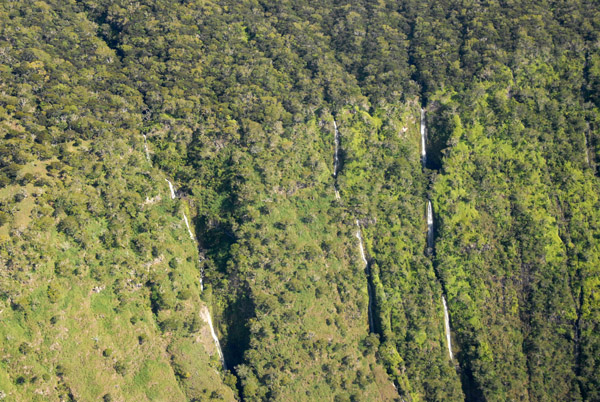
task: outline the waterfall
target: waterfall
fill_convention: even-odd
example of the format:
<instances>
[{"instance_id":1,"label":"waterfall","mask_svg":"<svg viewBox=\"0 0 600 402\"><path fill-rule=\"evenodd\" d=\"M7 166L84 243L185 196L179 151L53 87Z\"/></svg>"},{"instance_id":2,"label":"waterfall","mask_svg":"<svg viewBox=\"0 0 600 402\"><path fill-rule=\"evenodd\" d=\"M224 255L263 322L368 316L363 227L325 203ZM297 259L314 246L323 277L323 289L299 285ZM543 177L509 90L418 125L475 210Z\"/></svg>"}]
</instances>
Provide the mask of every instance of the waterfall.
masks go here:
<instances>
[{"instance_id":1,"label":"waterfall","mask_svg":"<svg viewBox=\"0 0 600 402\"><path fill-rule=\"evenodd\" d=\"M360 226L358 219L356 219L356 221L357 231L356 236L359 241L359 248L362 260L363 260L363 264L365 265L365 269L368 269L368 263L364 250L362 237L361 233Z\"/></svg>"},{"instance_id":2,"label":"waterfall","mask_svg":"<svg viewBox=\"0 0 600 402\"><path fill-rule=\"evenodd\" d=\"M366 258L360 226L358 219L355 220L357 228L356 236L359 242L359 249L361 257L367 277L368 303L368 318L370 333L375 331L372 309L372 306L374 298L374 294L370 280L370 271L368 262ZM334 166L333 175L336 179L339 166L339 132L335 118L333 122L334 126L334 142L335 146L334 157ZM340 200L341 198L340 194L337 188L337 184L334 179L334 188L336 200Z\"/></svg>"},{"instance_id":3,"label":"waterfall","mask_svg":"<svg viewBox=\"0 0 600 402\"><path fill-rule=\"evenodd\" d=\"M203 306L200 312L201 318L208 324L217 352L219 356L219 359L223 367L223 370L227 370L227 368L223 353L218 338L214 329L210 313L207 307Z\"/></svg>"},{"instance_id":4,"label":"waterfall","mask_svg":"<svg viewBox=\"0 0 600 402\"><path fill-rule=\"evenodd\" d=\"M590 165L589 152L588 144L588 140L586 131L584 131L583 134L584 139L584 143L585 159L587 164Z\"/></svg>"},{"instance_id":5,"label":"waterfall","mask_svg":"<svg viewBox=\"0 0 600 402\"><path fill-rule=\"evenodd\" d=\"M427 209L427 224L428 228L427 237L427 252L431 255L433 254L434 240L434 222L431 201L428 200ZM444 320L445 334L447 342L449 353L450 359L453 360L453 357L451 341L451 332L449 319L449 315L445 297L442 293L442 299L444 314Z\"/></svg>"},{"instance_id":6,"label":"waterfall","mask_svg":"<svg viewBox=\"0 0 600 402\"><path fill-rule=\"evenodd\" d=\"M370 281L369 282L370 272L369 265L365 254L359 221L356 218L356 223L357 229L356 236L359 241L359 249L360 253L365 269L367 276L367 281L368 299L369 297L368 306L368 319L371 333L375 331L373 315L372 308L373 300L374 296L372 287Z\"/></svg>"},{"instance_id":7,"label":"waterfall","mask_svg":"<svg viewBox=\"0 0 600 402\"><path fill-rule=\"evenodd\" d=\"M423 167L427 166L426 165L426 130L425 115L425 111L422 107L421 110L420 126L421 140L421 154Z\"/></svg>"},{"instance_id":8,"label":"waterfall","mask_svg":"<svg viewBox=\"0 0 600 402\"><path fill-rule=\"evenodd\" d=\"M183 216L189 235L190 237L195 243L195 238L191 230L188 219L184 211Z\"/></svg>"},{"instance_id":9,"label":"waterfall","mask_svg":"<svg viewBox=\"0 0 600 402\"><path fill-rule=\"evenodd\" d=\"M167 182L169 186L171 197L171 199L175 199L176 197L176 192L174 187L172 183L167 179L165 179Z\"/></svg>"},{"instance_id":10,"label":"waterfall","mask_svg":"<svg viewBox=\"0 0 600 402\"><path fill-rule=\"evenodd\" d=\"M338 170L339 166L339 133L337 125L335 119L333 120L334 128L334 163L333 176L336 177L337 175Z\"/></svg>"},{"instance_id":11,"label":"waterfall","mask_svg":"<svg viewBox=\"0 0 600 402\"><path fill-rule=\"evenodd\" d=\"M427 224L428 228L427 235L427 248L432 251L434 246L434 226L433 217L432 206L431 201L428 201L427 208Z\"/></svg>"},{"instance_id":12,"label":"waterfall","mask_svg":"<svg viewBox=\"0 0 600 402\"><path fill-rule=\"evenodd\" d=\"M150 159L150 157L147 142L147 138L145 134L142 134L144 139L144 147L146 158L152 167L151 157Z\"/></svg>"},{"instance_id":13,"label":"waterfall","mask_svg":"<svg viewBox=\"0 0 600 402\"><path fill-rule=\"evenodd\" d=\"M200 271L200 276L199 281L201 293L203 293L203 284L204 270L201 266ZM199 257L199 263L203 262L202 261Z\"/></svg>"},{"instance_id":14,"label":"waterfall","mask_svg":"<svg viewBox=\"0 0 600 402\"><path fill-rule=\"evenodd\" d=\"M339 133L336 121L334 118L333 122L334 126L334 162L333 175L336 179L339 166ZM337 184L334 180L334 188L336 200L341 200L339 192L337 188Z\"/></svg>"},{"instance_id":15,"label":"waterfall","mask_svg":"<svg viewBox=\"0 0 600 402\"><path fill-rule=\"evenodd\" d=\"M218 354L224 370L227 370L227 368L219 341L213 326L212 320L210 314L207 307L203 306L200 312L201 318L208 324L210 329L211 335L215 344ZM191 230L187 216L184 211L183 218L185 223L190 237L194 242L198 249L198 244ZM168 182L172 200L176 198L175 189L172 183L168 179L164 179ZM200 277L200 283L201 293L203 290L203 277L204 273L201 268Z\"/></svg>"},{"instance_id":16,"label":"waterfall","mask_svg":"<svg viewBox=\"0 0 600 402\"><path fill-rule=\"evenodd\" d=\"M183 215L184 221L186 225L190 238L196 243L197 248L198 248L198 244L191 230L188 219L184 211ZM203 280L204 272L202 268L201 267L200 273L200 277L199 281L200 287L201 292L203 292ZM199 256L199 264L201 263L201 259Z\"/></svg>"},{"instance_id":17,"label":"waterfall","mask_svg":"<svg viewBox=\"0 0 600 402\"><path fill-rule=\"evenodd\" d=\"M429 255L433 255L434 243L434 221L433 217L432 204L430 200L428 200L427 205L427 252ZM442 293L442 300L444 315L444 325L450 360L453 360L453 357L451 341L451 331L448 311L445 297ZM421 110L420 126L421 140L421 156L423 167L426 168L426 134L425 111L422 107Z\"/></svg>"},{"instance_id":18,"label":"waterfall","mask_svg":"<svg viewBox=\"0 0 600 402\"><path fill-rule=\"evenodd\" d=\"M445 331L448 349L450 360L453 360L453 356L451 340L450 324L448 311L445 297L442 294L442 301L443 303L444 315Z\"/></svg>"}]
</instances>

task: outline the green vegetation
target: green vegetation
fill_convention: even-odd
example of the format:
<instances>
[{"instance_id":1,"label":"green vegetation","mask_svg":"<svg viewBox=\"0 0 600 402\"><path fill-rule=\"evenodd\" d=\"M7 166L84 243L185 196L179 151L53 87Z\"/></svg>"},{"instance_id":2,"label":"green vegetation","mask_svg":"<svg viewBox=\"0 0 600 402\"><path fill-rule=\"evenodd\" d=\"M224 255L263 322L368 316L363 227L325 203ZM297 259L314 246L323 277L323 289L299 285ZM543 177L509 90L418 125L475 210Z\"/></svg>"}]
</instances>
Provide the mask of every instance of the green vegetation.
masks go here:
<instances>
[{"instance_id":1,"label":"green vegetation","mask_svg":"<svg viewBox=\"0 0 600 402\"><path fill-rule=\"evenodd\" d=\"M588 0L512 3L388 1L321 2L242 0L130 1L118 0L29 0L0 3L0 384L0 399L23 401L191 401L220 400L411 401L600 400L600 37L600 6ZM427 108L427 166L420 165L420 107ZM427 252L426 200L432 200L435 220L435 248ZM455 358L448 357L441 296L448 302ZM208 307L228 368L223 367L209 327L202 316ZM366 271L358 249L355 220L359 221L370 268ZM334 120L340 132L340 166L334 178ZM173 200L166 179L174 183L178 195ZM368 306L372 303L374 326L369 329ZM189 218L191 237L182 216Z\"/></svg>"}]
</instances>

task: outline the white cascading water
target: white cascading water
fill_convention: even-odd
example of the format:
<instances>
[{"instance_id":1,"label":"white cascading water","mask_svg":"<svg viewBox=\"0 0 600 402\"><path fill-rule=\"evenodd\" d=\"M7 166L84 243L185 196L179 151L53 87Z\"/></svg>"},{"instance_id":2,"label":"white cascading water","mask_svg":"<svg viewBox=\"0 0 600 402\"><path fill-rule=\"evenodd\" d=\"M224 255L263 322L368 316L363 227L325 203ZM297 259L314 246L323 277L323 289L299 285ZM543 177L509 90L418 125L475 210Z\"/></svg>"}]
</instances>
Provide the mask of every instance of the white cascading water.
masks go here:
<instances>
[{"instance_id":1,"label":"white cascading water","mask_svg":"<svg viewBox=\"0 0 600 402\"><path fill-rule=\"evenodd\" d=\"M356 221L357 231L356 236L359 241L359 248L361 257L365 266L365 269L368 265L368 263L364 250L360 226L358 219L356 219Z\"/></svg>"},{"instance_id":2,"label":"white cascading water","mask_svg":"<svg viewBox=\"0 0 600 402\"><path fill-rule=\"evenodd\" d=\"M151 157L150 159L150 157L147 142L147 138L145 134L143 134L144 142L144 147L146 158L152 167Z\"/></svg>"},{"instance_id":3,"label":"white cascading water","mask_svg":"<svg viewBox=\"0 0 600 402\"><path fill-rule=\"evenodd\" d=\"M427 209L427 224L428 228L427 235L427 245L428 253L432 253L434 245L434 221L433 217L432 204L430 200L428 200ZM449 317L446 300L444 295L442 295L442 299L444 314L444 325L450 360L453 360L453 357L451 341L451 333ZM421 137L421 153L423 166L425 169L426 163L426 134L425 111L421 107L421 121L420 125Z\"/></svg>"},{"instance_id":4,"label":"white cascading water","mask_svg":"<svg viewBox=\"0 0 600 402\"><path fill-rule=\"evenodd\" d=\"M584 139L584 146L586 163L589 165L590 163L588 145L588 141L586 132L583 133Z\"/></svg>"},{"instance_id":5,"label":"white cascading water","mask_svg":"<svg viewBox=\"0 0 600 402\"><path fill-rule=\"evenodd\" d=\"M427 247L432 250L434 245L434 236L433 217L432 206L431 201L428 201L427 208L427 224L428 228L427 237Z\"/></svg>"},{"instance_id":6,"label":"white cascading water","mask_svg":"<svg viewBox=\"0 0 600 402\"><path fill-rule=\"evenodd\" d=\"M214 329L210 313L207 307L203 306L201 309L200 314L201 318L208 324L212 337L216 347L219 358L224 370L228 370L226 364L218 338Z\"/></svg>"},{"instance_id":7,"label":"white cascading water","mask_svg":"<svg viewBox=\"0 0 600 402\"><path fill-rule=\"evenodd\" d=\"M421 154L423 167L427 166L426 165L426 130L425 115L425 111L422 107L421 110L420 126L421 140Z\"/></svg>"},{"instance_id":8,"label":"white cascading water","mask_svg":"<svg viewBox=\"0 0 600 402\"><path fill-rule=\"evenodd\" d=\"M184 211L183 216L189 235L190 237L195 243L195 238L191 230L188 219Z\"/></svg>"},{"instance_id":9,"label":"white cascading water","mask_svg":"<svg viewBox=\"0 0 600 402\"><path fill-rule=\"evenodd\" d=\"M200 270L200 276L199 281L201 293L203 292L203 284L204 270L202 267ZM199 259L199 263L201 263L202 260Z\"/></svg>"},{"instance_id":10,"label":"white cascading water","mask_svg":"<svg viewBox=\"0 0 600 402\"><path fill-rule=\"evenodd\" d=\"M333 174L335 178L337 175L339 164L339 133L336 121L335 122L335 118L333 121L334 127L334 167Z\"/></svg>"},{"instance_id":11,"label":"white cascading water","mask_svg":"<svg viewBox=\"0 0 600 402\"><path fill-rule=\"evenodd\" d=\"M168 183L171 196L171 199L175 199L176 198L176 194L175 189L172 183L167 179L165 179L167 182Z\"/></svg>"},{"instance_id":12,"label":"white cascading water","mask_svg":"<svg viewBox=\"0 0 600 402\"><path fill-rule=\"evenodd\" d=\"M335 119L333 120L334 127L334 160L333 175L336 179L339 166L339 133ZM334 182L334 188L336 200L341 200L339 192L337 188L337 183Z\"/></svg>"},{"instance_id":13,"label":"white cascading water","mask_svg":"<svg viewBox=\"0 0 600 402\"><path fill-rule=\"evenodd\" d=\"M448 349L450 360L453 360L453 354L452 349L450 324L449 317L446 300L444 296L442 294L442 301L443 303L444 315L445 331Z\"/></svg>"},{"instance_id":14,"label":"white cascading water","mask_svg":"<svg viewBox=\"0 0 600 402\"><path fill-rule=\"evenodd\" d=\"M218 338L214 329L211 317L207 307L203 306L201 309L200 314L201 318L209 325L210 331L221 362L224 370L228 370L225 362L223 353ZM191 230L187 216L184 211L183 215L184 221L191 239L196 243L198 249L198 244ZM168 183L171 194L172 199L176 198L174 188L172 184L169 180L165 179ZM203 270L201 270L200 285L201 291L203 291Z\"/></svg>"},{"instance_id":15,"label":"white cascading water","mask_svg":"<svg viewBox=\"0 0 600 402\"><path fill-rule=\"evenodd\" d=\"M359 241L359 250L365 269L367 276L368 304L368 315L369 327L371 332L375 331L372 311L373 295L373 291L369 280L370 272L364 249L360 226L358 219L356 219L356 223L357 229L356 236ZM335 119L333 122L335 131L334 138L335 149L334 158L334 179L337 175L339 164L339 133ZM337 200L341 199L336 183L334 183L335 196Z\"/></svg>"},{"instance_id":16,"label":"white cascading water","mask_svg":"<svg viewBox=\"0 0 600 402\"><path fill-rule=\"evenodd\" d=\"M184 211L183 215L184 221L186 225L190 238L196 243L197 248L198 248L198 244L191 230L188 219ZM203 292L203 279L204 273L203 269L201 269L200 274L201 274L199 279L200 287L201 292ZM199 264L201 262L200 258L199 260Z\"/></svg>"},{"instance_id":17,"label":"white cascading water","mask_svg":"<svg viewBox=\"0 0 600 402\"><path fill-rule=\"evenodd\" d=\"M359 249L360 253L365 269L368 278L370 276L370 272L364 249L360 226L358 219L356 219L356 223L357 229L356 236L359 241ZM369 301L368 304L368 315L369 325L371 332L375 332L372 310L373 294L370 282L368 280L367 284Z\"/></svg>"}]
</instances>

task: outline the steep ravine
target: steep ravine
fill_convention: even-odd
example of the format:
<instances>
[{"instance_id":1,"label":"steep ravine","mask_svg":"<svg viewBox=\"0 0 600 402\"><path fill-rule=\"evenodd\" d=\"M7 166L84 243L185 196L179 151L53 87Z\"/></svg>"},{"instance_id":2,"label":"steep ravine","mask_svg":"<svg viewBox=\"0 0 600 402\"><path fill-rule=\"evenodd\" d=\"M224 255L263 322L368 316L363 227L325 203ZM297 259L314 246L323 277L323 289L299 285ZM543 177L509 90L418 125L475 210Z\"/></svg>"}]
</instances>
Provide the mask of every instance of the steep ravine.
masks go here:
<instances>
[{"instance_id":1,"label":"steep ravine","mask_svg":"<svg viewBox=\"0 0 600 402\"><path fill-rule=\"evenodd\" d=\"M147 141L147 137L145 134L141 134L143 135L144 143L144 149L146 158L150 165L151 166L152 166L152 162L150 156Z\"/></svg>"},{"instance_id":2,"label":"steep ravine","mask_svg":"<svg viewBox=\"0 0 600 402\"><path fill-rule=\"evenodd\" d=\"M339 167L339 133L336 121L334 118L333 122L334 126L334 164L333 168L334 186L335 195L337 200L341 199L337 184L337 175Z\"/></svg>"},{"instance_id":3,"label":"steep ravine","mask_svg":"<svg viewBox=\"0 0 600 402\"><path fill-rule=\"evenodd\" d=\"M432 204L430 200L427 200L427 254L431 257L433 257L435 245L434 232L434 221ZM442 303L444 314L444 326L445 334L450 360L453 361L453 356L451 338L451 334L450 319L445 296L442 285ZM421 107L421 119L420 123L421 143L421 157L424 170L426 167L427 156L426 151L426 131L425 110Z\"/></svg>"},{"instance_id":4,"label":"steep ravine","mask_svg":"<svg viewBox=\"0 0 600 402\"><path fill-rule=\"evenodd\" d=\"M355 219L357 230L356 234L359 244L359 252L367 278L368 304L368 316L369 330L371 333L375 333L375 329L373 312L374 294L372 283L370 270L368 261L366 257L359 220ZM337 200L342 200L338 191L337 176L340 161L339 157L340 141L340 136L337 124L334 118L333 122L334 128L334 160L333 171L335 195Z\"/></svg>"},{"instance_id":5,"label":"steep ravine","mask_svg":"<svg viewBox=\"0 0 600 402\"><path fill-rule=\"evenodd\" d=\"M371 281L371 276L369 264L365 254L360 224L357 218L356 223L357 229L356 236L359 242L359 249L360 253L364 266L365 272L367 276L367 285L369 301L368 304L368 317L370 332L375 333L375 330L373 314L373 308L374 296L373 287Z\"/></svg>"},{"instance_id":6,"label":"steep ravine","mask_svg":"<svg viewBox=\"0 0 600 402\"><path fill-rule=\"evenodd\" d=\"M203 306L200 312L200 317L208 324L210 331L212 337L215 345L216 350L224 370L226 371L227 367L222 349L219 340L215 331L210 313L207 307ZM189 235L196 245L198 250L198 243L191 229L187 215L183 211L183 219L187 229ZM177 194L176 189L172 182L165 178L165 180L168 184L171 199L177 199ZM200 275L200 283L201 291L203 291L203 273L201 270ZM146 151L147 153L147 145L145 145Z\"/></svg>"},{"instance_id":7,"label":"steep ravine","mask_svg":"<svg viewBox=\"0 0 600 402\"><path fill-rule=\"evenodd\" d=\"M224 357L219 340L214 329L211 316L209 311L207 307L203 306L200 313L201 318L208 324L219 358L223 367L223 370L227 370L227 366ZM198 244L196 239L191 230L187 216L183 211L183 218L189 235L196 245L198 249ZM165 179L168 183L172 199L176 199L176 193L174 185L167 179ZM203 289L202 285L203 277L200 278L201 289Z\"/></svg>"}]
</instances>

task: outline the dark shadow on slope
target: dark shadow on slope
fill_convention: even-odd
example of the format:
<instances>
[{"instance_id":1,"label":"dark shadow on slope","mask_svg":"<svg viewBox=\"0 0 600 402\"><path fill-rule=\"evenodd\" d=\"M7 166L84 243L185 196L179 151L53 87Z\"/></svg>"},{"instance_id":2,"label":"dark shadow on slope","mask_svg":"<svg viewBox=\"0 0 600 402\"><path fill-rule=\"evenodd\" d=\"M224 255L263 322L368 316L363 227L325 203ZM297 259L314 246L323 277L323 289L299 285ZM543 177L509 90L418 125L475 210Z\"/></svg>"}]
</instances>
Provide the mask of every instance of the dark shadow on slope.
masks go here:
<instances>
[{"instance_id":1,"label":"dark shadow on slope","mask_svg":"<svg viewBox=\"0 0 600 402\"><path fill-rule=\"evenodd\" d=\"M476 384L476 382L473 376L471 368L469 366L467 357L462 356L457 356L463 368L459 372L461 381L462 389L465 396L465 402L484 402L485 400L484 396L480 388Z\"/></svg>"},{"instance_id":2,"label":"dark shadow on slope","mask_svg":"<svg viewBox=\"0 0 600 402\"><path fill-rule=\"evenodd\" d=\"M444 150L449 146L448 141L454 128L453 117L455 113L447 106L434 103L428 106L426 116L427 130L426 147L427 151L426 168L434 170L440 170L443 165Z\"/></svg>"},{"instance_id":3,"label":"dark shadow on slope","mask_svg":"<svg viewBox=\"0 0 600 402\"><path fill-rule=\"evenodd\" d=\"M196 231L200 247L200 253L206 258L212 261L219 273L226 274L227 270L227 262L230 258L230 253L231 247L237 240L229 224L212 220L206 217L200 217L196 223Z\"/></svg>"},{"instance_id":4,"label":"dark shadow on slope","mask_svg":"<svg viewBox=\"0 0 600 402\"><path fill-rule=\"evenodd\" d=\"M246 286L242 286L238 291L233 298L232 302L228 304L223 313L223 322L227 328L227 335L225 340L224 338L223 352L229 368L235 371L237 366L244 363L244 355L250 344L250 331L248 321L255 316L255 306L250 294L250 289Z\"/></svg>"},{"instance_id":5,"label":"dark shadow on slope","mask_svg":"<svg viewBox=\"0 0 600 402\"><path fill-rule=\"evenodd\" d=\"M219 222L201 216L195 223L199 243L201 259L206 259L205 267L213 267L203 273L206 275L206 282L213 285L213 294L220 302L215 305L225 306L221 311L218 324L220 331L223 335L221 341L224 357L227 367L238 379L236 384L239 396L243 401L243 390L237 371L237 367L244 362L244 355L250 344L250 335L249 320L255 316L255 307L248 284L227 266L231 258L231 248L238 241L229 223Z\"/></svg>"}]
</instances>

